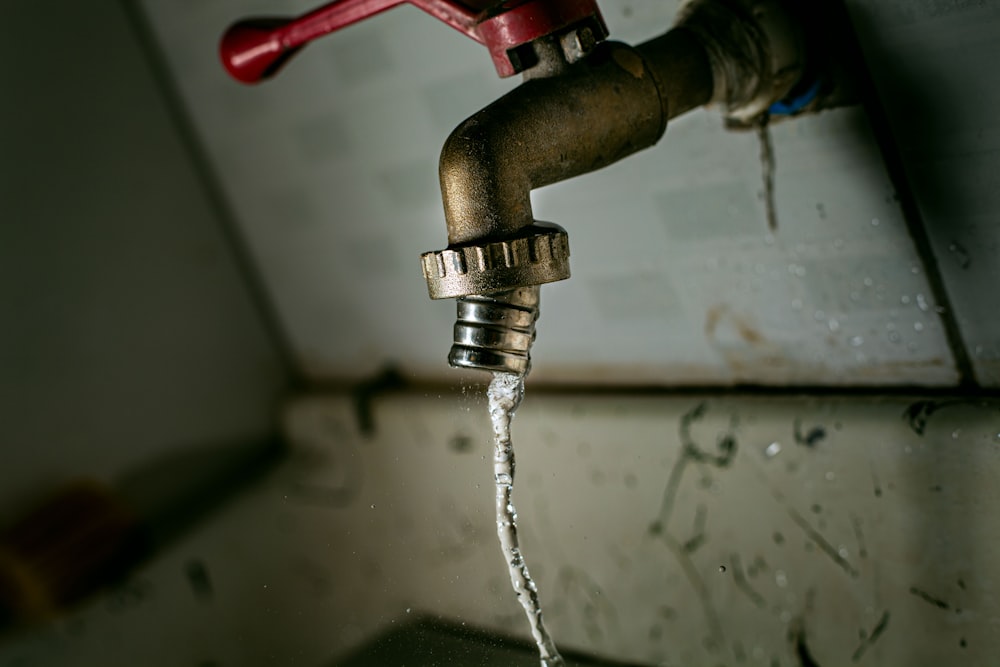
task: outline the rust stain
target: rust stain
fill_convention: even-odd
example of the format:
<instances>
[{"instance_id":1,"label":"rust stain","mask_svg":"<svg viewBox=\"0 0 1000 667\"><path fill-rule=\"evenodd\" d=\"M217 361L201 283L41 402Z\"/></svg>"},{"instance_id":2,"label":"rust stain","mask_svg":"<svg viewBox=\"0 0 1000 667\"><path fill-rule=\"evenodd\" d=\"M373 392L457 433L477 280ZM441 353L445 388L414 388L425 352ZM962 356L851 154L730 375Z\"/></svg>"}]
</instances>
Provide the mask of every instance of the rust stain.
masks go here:
<instances>
[{"instance_id":1,"label":"rust stain","mask_svg":"<svg viewBox=\"0 0 1000 667\"><path fill-rule=\"evenodd\" d=\"M744 342L756 346L766 342L764 337L749 321L746 317L732 311L728 304L717 304L708 310L704 327L706 337L714 343L716 339L716 332L720 324L725 322L731 325Z\"/></svg>"}]
</instances>

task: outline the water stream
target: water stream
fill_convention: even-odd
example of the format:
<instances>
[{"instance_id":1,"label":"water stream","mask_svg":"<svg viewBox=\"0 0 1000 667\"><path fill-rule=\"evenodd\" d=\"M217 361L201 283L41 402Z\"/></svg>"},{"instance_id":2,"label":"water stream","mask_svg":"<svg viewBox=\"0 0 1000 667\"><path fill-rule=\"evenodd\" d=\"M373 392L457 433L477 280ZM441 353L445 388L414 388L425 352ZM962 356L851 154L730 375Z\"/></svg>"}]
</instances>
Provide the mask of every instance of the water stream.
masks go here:
<instances>
[{"instance_id":1,"label":"water stream","mask_svg":"<svg viewBox=\"0 0 1000 667\"><path fill-rule=\"evenodd\" d=\"M544 624L536 585L529 573L519 546L516 523L517 515L511 499L515 468L515 461L510 432L511 420L524 395L524 381L522 376L508 373L495 373L488 390L489 407L495 437L494 470L496 489L496 509L497 531L502 552L509 569L512 586L529 622L532 634L539 650L542 667L564 667L565 664Z\"/></svg>"}]
</instances>

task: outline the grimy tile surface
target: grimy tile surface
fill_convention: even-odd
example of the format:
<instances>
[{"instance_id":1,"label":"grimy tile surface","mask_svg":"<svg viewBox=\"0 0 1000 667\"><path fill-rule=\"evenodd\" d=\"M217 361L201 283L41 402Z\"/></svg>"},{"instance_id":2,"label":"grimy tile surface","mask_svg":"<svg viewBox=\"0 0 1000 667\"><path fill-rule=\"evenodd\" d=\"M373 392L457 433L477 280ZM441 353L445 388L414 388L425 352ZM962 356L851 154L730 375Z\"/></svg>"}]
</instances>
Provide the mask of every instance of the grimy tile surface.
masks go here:
<instances>
[{"instance_id":1,"label":"grimy tile surface","mask_svg":"<svg viewBox=\"0 0 1000 667\"><path fill-rule=\"evenodd\" d=\"M929 667L995 665L1000 643L999 556L1000 403L942 398L545 395L530 388L512 427L518 466L514 494L524 554L538 584L548 626L562 649L613 663L694 667L726 665ZM527 641L527 624L512 592L495 536L490 433L481 386L464 392L383 394L372 401L370 428L362 432L353 396L305 397L290 406L286 419L293 452L283 468L158 558L123 587L58 625L0 647L0 667L31 664L89 665L295 665L327 667L420 617ZM443 653L433 665L462 665L461 654ZM199 565L199 587L191 579L192 563Z\"/></svg>"}]
</instances>

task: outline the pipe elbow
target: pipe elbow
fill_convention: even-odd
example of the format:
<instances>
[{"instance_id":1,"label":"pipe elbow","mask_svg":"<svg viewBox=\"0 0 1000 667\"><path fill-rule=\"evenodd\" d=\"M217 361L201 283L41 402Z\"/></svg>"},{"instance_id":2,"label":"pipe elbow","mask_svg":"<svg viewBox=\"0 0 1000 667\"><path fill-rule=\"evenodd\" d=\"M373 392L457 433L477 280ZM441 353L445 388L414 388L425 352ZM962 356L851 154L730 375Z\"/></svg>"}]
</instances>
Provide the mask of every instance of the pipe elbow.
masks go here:
<instances>
[{"instance_id":1,"label":"pipe elbow","mask_svg":"<svg viewBox=\"0 0 1000 667\"><path fill-rule=\"evenodd\" d=\"M532 221L529 196L531 185L521 165L524 161L519 126L523 124L522 115L495 110L493 104L459 125L446 140L439 160L439 175L449 243L455 245L476 241L496 240L509 236Z\"/></svg>"},{"instance_id":2,"label":"pipe elbow","mask_svg":"<svg viewBox=\"0 0 1000 667\"><path fill-rule=\"evenodd\" d=\"M637 50L622 44L610 42L602 44L591 56L557 76L529 80L461 124L446 141L440 158L440 180L450 245L506 238L533 222L530 200L530 190L594 171L655 143L666 129L667 101L661 92L657 72Z\"/></svg>"}]
</instances>

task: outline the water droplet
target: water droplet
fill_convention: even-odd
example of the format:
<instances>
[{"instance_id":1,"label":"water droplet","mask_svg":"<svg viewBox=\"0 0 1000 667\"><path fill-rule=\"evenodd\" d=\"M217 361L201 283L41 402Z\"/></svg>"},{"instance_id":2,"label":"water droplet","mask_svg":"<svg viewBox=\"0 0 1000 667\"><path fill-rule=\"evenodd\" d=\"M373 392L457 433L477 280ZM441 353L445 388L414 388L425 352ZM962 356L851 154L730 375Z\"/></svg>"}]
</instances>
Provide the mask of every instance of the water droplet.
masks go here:
<instances>
[{"instance_id":1,"label":"water droplet","mask_svg":"<svg viewBox=\"0 0 1000 667\"><path fill-rule=\"evenodd\" d=\"M777 570L775 573L775 579L777 586L783 588L788 585L788 581L786 573L782 570Z\"/></svg>"},{"instance_id":2,"label":"water droplet","mask_svg":"<svg viewBox=\"0 0 1000 667\"><path fill-rule=\"evenodd\" d=\"M914 330L918 331L922 331L924 329L924 325L923 323L918 321L919 322L914 322L913 326Z\"/></svg>"},{"instance_id":3,"label":"water droplet","mask_svg":"<svg viewBox=\"0 0 1000 667\"><path fill-rule=\"evenodd\" d=\"M873 284L873 279L870 277L866 276L863 280L863 284L867 287L871 287L874 283Z\"/></svg>"},{"instance_id":4,"label":"water droplet","mask_svg":"<svg viewBox=\"0 0 1000 667\"><path fill-rule=\"evenodd\" d=\"M902 304L909 304L911 300L910 296L905 294L903 295L902 295L900 300Z\"/></svg>"},{"instance_id":5,"label":"water droplet","mask_svg":"<svg viewBox=\"0 0 1000 667\"><path fill-rule=\"evenodd\" d=\"M888 335L888 340L894 343L898 343L901 341L901 337L899 333L895 331L891 331Z\"/></svg>"},{"instance_id":6,"label":"water droplet","mask_svg":"<svg viewBox=\"0 0 1000 667\"><path fill-rule=\"evenodd\" d=\"M407 614L411 613L411 608L407 607L409 608L405 608L407 609L405 610Z\"/></svg>"},{"instance_id":7,"label":"water droplet","mask_svg":"<svg viewBox=\"0 0 1000 667\"><path fill-rule=\"evenodd\" d=\"M371 509L375 509L376 505L375 504L371 504L370 507Z\"/></svg>"},{"instance_id":8,"label":"water droplet","mask_svg":"<svg viewBox=\"0 0 1000 667\"><path fill-rule=\"evenodd\" d=\"M827 471L824 476L824 478L828 481L833 481L835 478L835 473L832 471Z\"/></svg>"},{"instance_id":9,"label":"water droplet","mask_svg":"<svg viewBox=\"0 0 1000 667\"><path fill-rule=\"evenodd\" d=\"M781 452L782 447L779 442L776 441L769 444L765 450L765 454L768 458L772 458Z\"/></svg>"},{"instance_id":10,"label":"water droplet","mask_svg":"<svg viewBox=\"0 0 1000 667\"><path fill-rule=\"evenodd\" d=\"M821 321L825 319L826 319L826 315L824 311L822 310L818 310L814 312L814 319L817 321Z\"/></svg>"},{"instance_id":11,"label":"water droplet","mask_svg":"<svg viewBox=\"0 0 1000 667\"><path fill-rule=\"evenodd\" d=\"M792 300L790 304L792 308L797 310L802 308L803 307L803 303L801 299L796 298Z\"/></svg>"},{"instance_id":12,"label":"water droplet","mask_svg":"<svg viewBox=\"0 0 1000 667\"><path fill-rule=\"evenodd\" d=\"M880 222L881 221L877 218L873 218L871 221L871 225L876 227L879 226Z\"/></svg>"},{"instance_id":13,"label":"water droplet","mask_svg":"<svg viewBox=\"0 0 1000 667\"><path fill-rule=\"evenodd\" d=\"M925 297L921 292L916 295L916 302L919 309L926 312L929 308L928 304Z\"/></svg>"},{"instance_id":14,"label":"water droplet","mask_svg":"<svg viewBox=\"0 0 1000 667\"><path fill-rule=\"evenodd\" d=\"M721 573L725 573L727 569L725 565L720 565L718 569L719 572Z\"/></svg>"},{"instance_id":15,"label":"water droplet","mask_svg":"<svg viewBox=\"0 0 1000 667\"><path fill-rule=\"evenodd\" d=\"M959 438L961 433L961 428L954 430L951 435L952 439L957 439Z\"/></svg>"},{"instance_id":16,"label":"water droplet","mask_svg":"<svg viewBox=\"0 0 1000 667\"><path fill-rule=\"evenodd\" d=\"M840 328L839 322L835 319L830 318L832 319L828 320L828 327L831 332L837 332Z\"/></svg>"},{"instance_id":17,"label":"water droplet","mask_svg":"<svg viewBox=\"0 0 1000 667\"><path fill-rule=\"evenodd\" d=\"M858 335L851 337L850 342L851 346L857 347L861 346L864 342L863 336Z\"/></svg>"},{"instance_id":18,"label":"water droplet","mask_svg":"<svg viewBox=\"0 0 1000 667\"><path fill-rule=\"evenodd\" d=\"M846 546L842 545L840 545L838 549L838 554L842 558L847 559L849 554L848 550L847 550Z\"/></svg>"}]
</instances>

